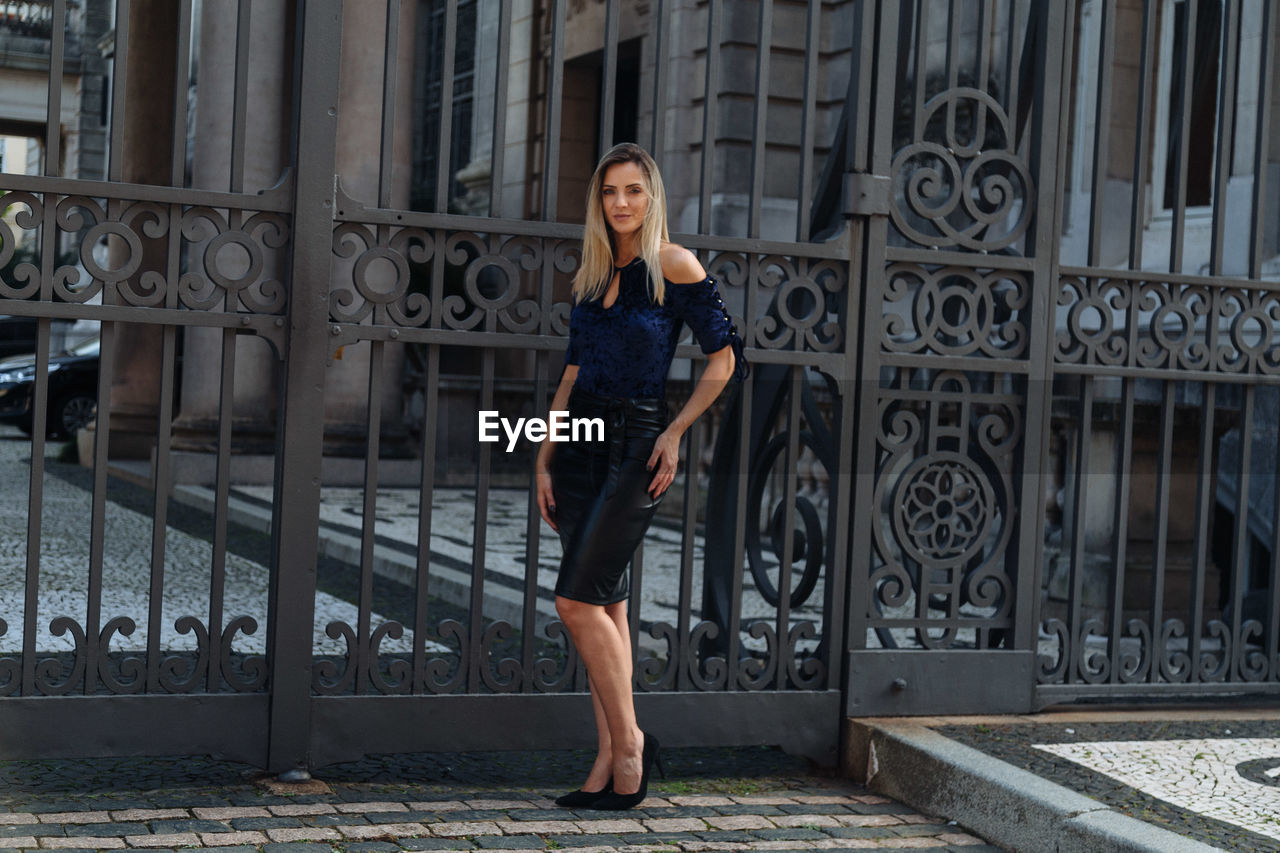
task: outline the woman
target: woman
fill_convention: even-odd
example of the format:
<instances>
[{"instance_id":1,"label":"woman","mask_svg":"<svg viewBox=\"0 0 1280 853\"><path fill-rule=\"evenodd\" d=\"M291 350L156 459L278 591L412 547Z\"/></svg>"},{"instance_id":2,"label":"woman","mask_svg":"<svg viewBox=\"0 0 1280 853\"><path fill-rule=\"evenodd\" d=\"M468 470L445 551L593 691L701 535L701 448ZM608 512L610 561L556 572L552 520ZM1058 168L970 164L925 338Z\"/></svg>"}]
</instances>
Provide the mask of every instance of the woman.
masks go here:
<instances>
[{"instance_id":1,"label":"woman","mask_svg":"<svg viewBox=\"0 0 1280 853\"><path fill-rule=\"evenodd\" d=\"M556 589L556 608L587 668L598 735L598 754L582 788L556 800L561 806L625 810L645 799L650 767L657 759L658 742L638 728L632 697L632 653L627 618L628 582L625 569L677 471L681 436L721 393L729 379L747 375L742 345L714 285L693 253L669 241L664 188L655 162L641 147L626 142L611 149L598 164L589 184L581 266L575 278L569 348L552 410L569 410L571 417L601 417L606 425L604 442L543 443L537 459L537 496L542 517L561 537L564 553ZM682 323L688 324L710 362L688 401L668 425L664 386Z\"/></svg>"}]
</instances>

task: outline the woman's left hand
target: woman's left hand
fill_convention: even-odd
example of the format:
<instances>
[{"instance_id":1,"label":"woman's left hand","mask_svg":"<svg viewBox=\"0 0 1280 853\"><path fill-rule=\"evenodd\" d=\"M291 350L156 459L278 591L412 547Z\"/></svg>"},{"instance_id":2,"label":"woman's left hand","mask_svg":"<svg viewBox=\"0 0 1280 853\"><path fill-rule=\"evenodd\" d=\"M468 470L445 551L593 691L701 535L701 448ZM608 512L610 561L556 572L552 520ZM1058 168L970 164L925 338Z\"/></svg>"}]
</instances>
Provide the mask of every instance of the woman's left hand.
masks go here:
<instances>
[{"instance_id":1,"label":"woman's left hand","mask_svg":"<svg viewBox=\"0 0 1280 853\"><path fill-rule=\"evenodd\" d=\"M654 475L648 490L651 496L656 499L664 493L674 481L679 462L680 436L669 429L661 433L655 442L654 448L646 466Z\"/></svg>"}]
</instances>

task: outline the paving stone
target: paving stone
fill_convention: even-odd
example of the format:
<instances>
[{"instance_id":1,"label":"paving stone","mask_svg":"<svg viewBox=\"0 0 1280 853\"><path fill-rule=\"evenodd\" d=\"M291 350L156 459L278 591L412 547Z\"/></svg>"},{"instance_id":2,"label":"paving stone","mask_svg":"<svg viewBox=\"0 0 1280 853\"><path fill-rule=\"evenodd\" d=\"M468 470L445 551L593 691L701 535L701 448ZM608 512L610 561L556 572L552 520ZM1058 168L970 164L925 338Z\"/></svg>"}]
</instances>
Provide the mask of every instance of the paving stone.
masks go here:
<instances>
[{"instance_id":1,"label":"paving stone","mask_svg":"<svg viewBox=\"0 0 1280 853\"><path fill-rule=\"evenodd\" d=\"M537 808L524 808L522 809L514 809L507 812L508 819L515 821L532 820L539 821L563 819L566 813L564 809L558 808L541 809Z\"/></svg>"},{"instance_id":2,"label":"paving stone","mask_svg":"<svg viewBox=\"0 0 1280 853\"><path fill-rule=\"evenodd\" d=\"M988 846L983 839L964 833L949 832L937 835L937 840L947 845L960 847L967 846Z\"/></svg>"},{"instance_id":3,"label":"paving stone","mask_svg":"<svg viewBox=\"0 0 1280 853\"><path fill-rule=\"evenodd\" d=\"M40 839L41 847L52 849L63 849L76 848L94 850L125 848L125 841L119 837L81 837L72 838L62 837L48 837Z\"/></svg>"},{"instance_id":4,"label":"paving stone","mask_svg":"<svg viewBox=\"0 0 1280 853\"><path fill-rule=\"evenodd\" d=\"M431 834L442 837L455 836L497 835L503 833L494 822L443 822L438 824L433 824L430 828Z\"/></svg>"},{"instance_id":5,"label":"paving stone","mask_svg":"<svg viewBox=\"0 0 1280 853\"><path fill-rule=\"evenodd\" d=\"M226 821L244 818L270 817L271 813L264 807L240 807L193 808L194 816L200 819Z\"/></svg>"},{"instance_id":6,"label":"paving stone","mask_svg":"<svg viewBox=\"0 0 1280 853\"><path fill-rule=\"evenodd\" d=\"M37 847L37 839L33 836L16 836L12 837L0 837L0 849L10 849L33 848Z\"/></svg>"},{"instance_id":7,"label":"paving stone","mask_svg":"<svg viewBox=\"0 0 1280 853\"><path fill-rule=\"evenodd\" d=\"M384 853L384 851L394 851L398 853L402 848L396 844L385 842L359 842L344 845L344 850L348 853Z\"/></svg>"},{"instance_id":8,"label":"paving stone","mask_svg":"<svg viewBox=\"0 0 1280 853\"><path fill-rule=\"evenodd\" d=\"M416 838L408 838L399 840L400 849L411 851L443 851L472 850L476 847L470 842L464 839Z\"/></svg>"},{"instance_id":9,"label":"paving stone","mask_svg":"<svg viewBox=\"0 0 1280 853\"><path fill-rule=\"evenodd\" d=\"M885 826L876 826L874 827L834 827L823 830L826 834L836 838L849 839L877 840L884 838L894 838L899 837L893 831L893 827Z\"/></svg>"},{"instance_id":10,"label":"paving stone","mask_svg":"<svg viewBox=\"0 0 1280 853\"><path fill-rule=\"evenodd\" d=\"M66 830L60 825L54 825L35 824L27 825L0 826L0 839L44 835L64 835Z\"/></svg>"},{"instance_id":11,"label":"paving stone","mask_svg":"<svg viewBox=\"0 0 1280 853\"><path fill-rule=\"evenodd\" d=\"M833 817L839 824L845 826L894 826L903 825L900 819L895 815L838 815Z\"/></svg>"},{"instance_id":12,"label":"paving stone","mask_svg":"<svg viewBox=\"0 0 1280 853\"><path fill-rule=\"evenodd\" d=\"M392 838L422 836L431 834L425 826L419 823L395 823L361 826L341 826L336 829L344 838L359 839Z\"/></svg>"},{"instance_id":13,"label":"paving stone","mask_svg":"<svg viewBox=\"0 0 1280 853\"><path fill-rule=\"evenodd\" d=\"M841 839L823 839L810 842L814 849L852 850L871 849L877 849L879 846L876 841L863 839Z\"/></svg>"},{"instance_id":14,"label":"paving stone","mask_svg":"<svg viewBox=\"0 0 1280 853\"><path fill-rule=\"evenodd\" d=\"M657 833L666 832L699 832L706 829L707 825L703 820L694 818L674 818L662 819L645 819L642 822L649 831Z\"/></svg>"},{"instance_id":15,"label":"paving stone","mask_svg":"<svg viewBox=\"0 0 1280 853\"><path fill-rule=\"evenodd\" d=\"M383 801L376 801L372 802L342 803L335 804L336 811L343 813L376 813L405 812L410 809L404 803Z\"/></svg>"},{"instance_id":16,"label":"paving stone","mask_svg":"<svg viewBox=\"0 0 1280 853\"><path fill-rule=\"evenodd\" d=\"M335 827L339 826L366 825L370 822L364 814L325 814L321 815L308 815L297 818L304 826L330 826Z\"/></svg>"},{"instance_id":17,"label":"paving stone","mask_svg":"<svg viewBox=\"0 0 1280 853\"><path fill-rule=\"evenodd\" d=\"M608 833L612 834L644 832L644 827L638 820L624 819L603 819L599 820L587 820L575 822L584 834L599 834Z\"/></svg>"},{"instance_id":18,"label":"paving stone","mask_svg":"<svg viewBox=\"0 0 1280 853\"><path fill-rule=\"evenodd\" d=\"M508 818L507 811L499 809L464 809L441 814L452 822L473 822L503 820Z\"/></svg>"},{"instance_id":19,"label":"paving stone","mask_svg":"<svg viewBox=\"0 0 1280 853\"><path fill-rule=\"evenodd\" d=\"M38 823L38 819L36 815L29 813L0 813L0 826L15 825L26 825Z\"/></svg>"},{"instance_id":20,"label":"paving stone","mask_svg":"<svg viewBox=\"0 0 1280 853\"><path fill-rule=\"evenodd\" d=\"M659 807L645 810L647 815L652 818L696 818L719 815L719 811L715 808L702 806L678 806L666 808Z\"/></svg>"},{"instance_id":21,"label":"paving stone","mask_svg":"<svg viewBox=\"0 0 1280 853\"><path fill-rule=\"evenodd\" d=\"M295 828L305 826L299 818L293 817L283 817L267 816L265 817L244 817L231 819L229 823L231 828L236 830L245 831L274 829L279 828Z\"/></svg>"},{"instance_id":22,"label":"paving stone","mask_svg":"<svg viewBox=\"0 0 1280 853\"><path fill-rule=\"evenodd\" d=\"M733 800L724 796L699 795L695 796L672 796L667 798L676 806L701 806L708 807L729 806L738 805Z\"/></svg>"},{"instance_id":23,"label":"paving stone","mask_svg":"<svg viewBox=\"0 0 1280 853\"><path fill-rule=\"evenodd\" d=\"M225 822L195 819L188 819L184 820L162 820L150 822L151 832L158 834L165 833L181 833L192 832L196 833L228 831L232 828Z\"/></svg>"},{"instance_id":24,"label":"paving stone","mask_svg":"<svg viewBox=\"0 0 1280 853\"><path fill-rule=\"evenodd\" d=\"M273 805L267 807L268 811L273 815L284 817L295 816L333 814L337 811L334 805L326 803L289 803L291 804Z\"/></svg>"},{"instance_id":25,"label":"paving stone","mask_svg":"<svg viewBox=\"0 0 1280 853\"><path fill-rule=\"evenodd\" d=\"M683 851L713 851L736 850L747 850L751 849L748 843L732 842L717 842L694 841L690 842L681 842L680 846Z\"/></svg>"},{"instance_id":26,"label":"paving stone","mask_svg":"<svg viewBox=\"0 0 1280 853\"><path fill-rule=\"evenodd\" d=\"M480 849L528 849L545 850L546 846L543 840L535 835L522 835L518 836L481 836L477 838L477 843Z\"/></svg>"},{"instance_id":27,"label":"paving stone","mask_svg":"<svg viewBox=\"0 0 1280 853\"><path fill-rule=\"evenodd\" d=\"M86 811L84 812L61 812L43 813L39 815L39 822L53 824L93 824L108 823L112 820L108 811Z\"/></svg>"},{"instance_id":28,"label":"paving stone","mask_svg":"<svg viewBox=\"0 0 1280 853\"><path fill-rule=\"evenodd\" d=\"M604 834L602 835L552 835L548 839L561 847L570 848L619 847L622 843L621 839L616 836Z\"/></svg>"},{"instance_id":29,"label":"paving stone","mask_svg":"<svg viewBox=\"0 0 1280 853\"><path fill-rule=\"evenodd\" d=\"M706 822L716 829L727 830L748 830L773 828L774 824L765 817L754 815L717 816L706 816Z\"/></svg>"},{"instance_id":30,"label":"paving stone","mask_svg":"<svg viewBox=\"0 0 1280 853\"><path fill-rule=\"evenodd\" d=\"M944 824L902 824L904 825L891 827L894 834L900 837L939 836L945 833L953 832L955 828ZM945 846L947 842L942 844Z\"/></svg>"},{"instance_id":31,"label":"paving stone","mask_svg":"<svg viewBox=\"0 0 1280 853\"><path fill-rule=\"evenodd\" d=\"M125 840L130 847L143 848L170 848L194 846L199 846L201 839L194 833L180 833L176 834L161 834L133 835L125 836Z\"/></svg>"},{"instance_id":32,"label":"paving stone","mask_svg":"<svg viewBox=\"0 0 1280 853\"><path fill-rule=\"evenodd\" d=\"M753 830L751 834L762 840L773 841L798 841L819 839L831 837L816 829L794 828L782 828Z\"/></svg>"},{"instance_id":33,"label":"paving stone","mask_svg":"<svg viewBox=\"0 0 1280 853\"><path fill-rule=\"evenodd\" d=\"M737 803L730 805L716 806L715 811L722 815L781 815L785 813L779 807L772 805L746 805Z\"/></svg>"},{"instance_id":34,"label":"paving stone","mask_svg":"<svg viewBox=\"0 0 1280 853\"><path fill-rule=\"evenodd\" d=\"M774 824L779 827L832 827L841 825L830 815L807 814L799 815L786 815L770 817Z\"/></svg>"},{"instance_id":35,"label":"paving stone","mask_svg":"<svg viewBox=\"0 0 1280 853\"><path fill-rule=\"evenodd\" d=\"M219 853L258 853L259 847L263 845L257 844L249 845L243 844L233 846L217 847ZM266 841L265 836L261 842Z\"/></svg>"},{"instance_id":36,"label":"paving stone","mask_svg":"<svg viewBox=\"0 0 1280 853\"><path fill-rule=\"evenodd\" d=\"M772 805L776 806L783 805L794 804L799 801L791 796L779 795L753 795L749 796L734 796L730 798L739 804L762 805Z\"/></svg>"},{"instance_id":37,"label":"paving stone","mask_svg":"<svg viewBox=\"0 0 1280 853\"><path fill-rule=\"evenodd\" d=\"M152 834L146 823L129 823L75 824L65 826L67 836L120 836Z\"/></svg>"},{"instance_id":38,"label":"paving stone","mask_svg":"<svg viewBox=\"0 0 1280 853\"><path fill-rule=\"evenodd\" d=\"M494 799L480 798L465 801L470 808L479 810L490 809L499 809L503 810L518 809L526 809L533 808L533 804L529 800L521 799Z\"/></svg>"},{"instance_id":39,"label":"paving stone","mask_svg":"<svg viewBox=\"0 0 1280 853\"><path fill-rule=\"evenodd\" d=\"M850 809L843 804L827 804L800 803L789 805L785 804L777 807L785 814L817 814L828 815L849 813Z\"/></svg>"},{"instance_id":40,"label":"paving stone","mask_svg":"<svg viewBox=\"0 0 1280 853\"><path fill-rule=\"evenodd\" d=\"M796 803L808 805L838 805L843 806L851 802L851 798L845 796L833 795L796 795L793 798Z\"/></svg>"},{"instance_id":41,"label":"paving stone","mask_svg":"<svg viewBox=\"0 0 1280 853\"><path fill-rule=\"evenodd\" d=\"M868 815L897 815L901 813L904 808L900 805L891 803L881 804L852 803L846 806L848 811L855 814Z\"/></svg>"},{"instance_id":42,"label":"paving stone","mask_svg":"<svg viewBox=\"0 0 1280 853\"><path fill-rule=\"evenodd\" d=\"M269 841L265 833L254 831L235 831L224 833L204 833L200 835L201 842L207 847L222 847L236 845L248 845L254 847L265 845Z\"/></svg>"},{"instance_id":43,"label":"paving stone","mask_svg":"<svg viewBox=\"0 0 1280 853\"><path fill-rule=\"evenodd\" d=\"M747 843L758 841L756 837L745 831L718 831L708 831L695 833L699 839L711 842L724 843Z\"/></svg>"},{"instance_id":44,"label":"paving stone","mask_svg":"<svg viewBox=\"0 0 1280 853\"><path fill-rule=\"evenodd\" d=\"M333 849L330 845L324 844L285 842L281 843L268 843L262 847L263 853L332 853Z\"/></svg>"},{"instance_id":45,"label":"paving stone","mask_svg":"<svg viewBox=\"0 0 1280 853\"><path fill-rule=\"evenodd\" d=\"M559 834L579 834L583 831L574 822L561 820L547 820L543 821L497 821L496 824L502 832L511 835L526 833L542 835Z\"/></svg>"},{"instance_id":46,"label":"paving stone","mask_svg":"<svg viewBox=\"0 0 1280 853\"><path fill-rule=\"evenodd\" d=\"M120 810L114 810L110 812L112 819L117 822L144 822L165 819L184 819L190 817L190 813L184 808L155 809L139 808ZM205 817L200 815L196 817Z\"/></svg>"},{"instance_id":47,"label":"paving stone","mask_svg":"<svg viewBox=\"0 0 1280 853\"><path fill-rule=\"evenodd\" d=\"M442 800L440 801L415 801L407 803L407 809L412 810L416 810L429 811L435 813L440 813L470 810L470 807L465 803L454 800Z\"/></svg>"},{"instance_id":48,"label":"paving stone","mask_svg":"<svg viewBox=\"0 0 1280 853\"><path fill-rule=\"evenodd\" d=\"M938 847L936 839L932 838L903 838L898 837L881 839L877 842L882 848L889 849L929 849Z\"/></svg>"},{"instance_id":49,"label":"paving stone","mask_svg":"<svg viewBox=\"0 0 1280 853\"><path fill-rule=\"evenodd\" d=\"M274 842L286 843L290 842L336 840L340 837L337 831L329 828L309 827L299 828L281 828L266 830L267 836Z\"/></svg>"}]
</instances>

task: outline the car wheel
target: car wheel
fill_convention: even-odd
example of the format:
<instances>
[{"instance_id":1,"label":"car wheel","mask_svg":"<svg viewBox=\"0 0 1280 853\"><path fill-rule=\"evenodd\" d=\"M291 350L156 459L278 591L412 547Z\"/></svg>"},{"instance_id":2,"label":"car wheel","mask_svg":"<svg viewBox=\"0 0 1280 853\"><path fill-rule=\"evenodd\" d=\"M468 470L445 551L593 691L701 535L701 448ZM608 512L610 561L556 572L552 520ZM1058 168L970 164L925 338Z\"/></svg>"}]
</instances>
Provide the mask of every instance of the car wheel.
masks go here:
<instances>
[{"instance_id":1,"label":"car wheel","mask_svg":"<svg viewBox=\"0 0 1280 853\"><path fill-rule=\"evenodd\" d=\"M47 435L51 438L70 438L80 429L93 421L97 402L95 396L84 392L78 392L62 398L51 408Z\"/></svg>"}]
</instances>

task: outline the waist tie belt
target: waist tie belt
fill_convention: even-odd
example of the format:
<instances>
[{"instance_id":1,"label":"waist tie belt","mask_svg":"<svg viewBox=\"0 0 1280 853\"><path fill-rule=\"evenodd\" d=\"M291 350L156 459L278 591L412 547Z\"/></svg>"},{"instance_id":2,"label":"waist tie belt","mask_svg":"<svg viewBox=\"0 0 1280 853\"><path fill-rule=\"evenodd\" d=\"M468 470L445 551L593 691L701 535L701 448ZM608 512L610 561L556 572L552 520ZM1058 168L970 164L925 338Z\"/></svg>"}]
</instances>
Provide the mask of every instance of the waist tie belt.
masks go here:
<instances>
[{"instance_id":1,"label":"waist tie belt","mask_svg":"<svg viewBox=\"0 0 1280 853\"><path fill-rule=\"evenodd\" d=\"M655 438L665 426L665 403L658 398L638 398L612 397L574 390L570 399L570 408L574 416L600 416L604 418L608 457L608 472L605 487L605 498L611 498L616 494L628 427L646 428L639 435L650 431Z\"/></svg>"}]
</instances>

